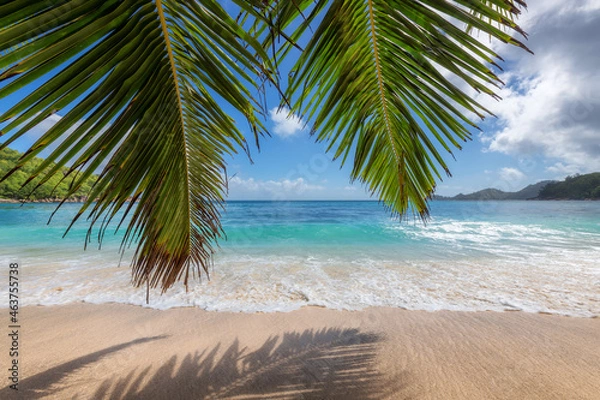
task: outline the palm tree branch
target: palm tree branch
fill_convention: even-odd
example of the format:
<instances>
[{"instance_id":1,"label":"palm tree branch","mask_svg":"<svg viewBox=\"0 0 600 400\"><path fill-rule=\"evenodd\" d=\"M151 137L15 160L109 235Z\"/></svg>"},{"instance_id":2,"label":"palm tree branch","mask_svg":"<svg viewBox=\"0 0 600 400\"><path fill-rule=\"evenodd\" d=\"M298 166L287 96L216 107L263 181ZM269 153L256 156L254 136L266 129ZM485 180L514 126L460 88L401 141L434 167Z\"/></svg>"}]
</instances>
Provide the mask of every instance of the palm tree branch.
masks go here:
<instances>
[{"instance_id":1,"label":"palm tree branch","mask_svg":"<svg viewBox=\"0 0 600 400\"><path fill-rule=\"evenodd\" d=\"M385 125L391 148L394 153L396 164L400 166L403 165L403 161L396 147L391 129L388 107L386 97L386 91L384 87L384 82L381 69L379 54L378 41L375 22L373 2L372 0L368 0L369 19L371 32L371 37L373 49L373 57L376 68L377 78L379 89L381 102L381 106L385 122ZM404 186L402 169L400 169L398 176L400 187Z\"/></svg>"},{"instance_id":2,"label":"palm tree branch","mask_svg":"<svg viewBox=\"0 0 600 400\"><path fill-rule=\"evenodd\" d=\"M478 129L473 116L483 118L492 113L458 85L460 81L476 91L497 97L494 88L503 84L493 70L499 57L491 48L470 35L459 24L479 30L498 40L527 49L523 44L511 36L512 32L523 33L514 20L524 2L509 0L460 0L452 1L430 0L334 0L320 3L305 13L310 4L302 0L293 8L289 3L273 0L273 9L280 11L276 18L278 26L290 26L301 10L306 17L288 37L296 38L303 34L310 23L318 23L314 33L292 70L287 96L296 100L293 110L311 121L318 140L327 143L327 149L344 164L353 152L353 167L351 177L363 183L395 213L404 214L410 207L424 218L428 213L427 200L432 194L441 175L438 168L451 175L440 149L452 155L452 147L461 148L459 143L471 137L470 129Z\"/></svg>"},{"instance_id":3,"label":"palm tree branch","mask_svg":"<svg viewBox=\"0 0 600 400\"><path fill-rule=\"evenodd\" d=\"M183 142L185 146L185 172L187 183L187 188L186 192L187 196L187 201L185 202L187 206L187 217L190 234L193 229L192 226L192 215L190 197L190 193L191 187L190 183L189 158L190 154L187 141L186 128L184 118L184 113L181 100L180 85L177 72L177 68L175 62L166 20L162 3L162 0L156 0L156 5L163 34L172 74L173 78L173 83L175 87L179 113L179 117L181 122L181 133L183 136Z\"/></svg>"},{"instance_id":4,"label":"palm tree branch","mask_svg":"<svg viewBox=\"0 0 600 400\"><path fill-rule=\"evenodd\" d=\"M0 99L22 90L26 94L0 117L4 122L1 147L8 146L50 116L60 113L54 125L40 136L19 161L13 173L42 151L50 149L50 154L30 178L46 181L62 167L69 167L68 175L75 172L68 197L81 188L87 178L100 171L97 181L69 227L85 215L90 222L86 244L96 235L100 243L111 221L118 217L118 228L130 217L123 236L122 249L136 245L132 266L133 282L138 285L148 282L165 290L182 277L186 284L192 268L207 270L216 240L222 233L219 216L226 191L224 156L246 148L244 135L221 105L226 104L246 118L255 136L265 132L259 117L265 113L253 94L262 78L272 79L273 66L259 40L246 31L228 15L217 1L167 0L66 0L32 3L27 0L14 0L0 6L0 68L6 69L0 76Z\"/></svg>"},{"instance_id":5,"label":"palm tree branch","mask_svg":"<svg viewBox=\"0 0 600 400\"><path fill-rule=\"evenodd\" d=\"M158 12L160 22L165 42L165 45L168 56L171 69L173 77L173 80L177 96L178 107L180 116L181 123L181 127L182 131L185 131L185 126L183 114L183 107L181 101L181 96L180 92L178 76L172 49L171 42L165 17L162 2L162 0L156 0L156 5Z\"/></svg>"}]
</instances>

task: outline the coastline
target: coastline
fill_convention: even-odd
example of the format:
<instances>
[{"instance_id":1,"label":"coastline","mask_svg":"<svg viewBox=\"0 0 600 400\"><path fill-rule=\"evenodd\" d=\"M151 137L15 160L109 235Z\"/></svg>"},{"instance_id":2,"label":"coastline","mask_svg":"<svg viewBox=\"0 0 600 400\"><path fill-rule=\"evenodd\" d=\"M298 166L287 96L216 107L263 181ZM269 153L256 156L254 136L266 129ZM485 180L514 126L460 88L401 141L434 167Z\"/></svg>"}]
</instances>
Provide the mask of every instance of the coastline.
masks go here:
<instances>
[{"instance_id":1,"label":"coastline","mask_svg":"<svg viewBox=\"0 0 600 400\"><path fill-rule=\"evenodd\" d=\"M600 318L577 318L519 312L410 311L392 308L377 307L356 311L339 311L316 307L307 307L287 313L259 313L251 314L205 311L195 308L151 309L128 305L79 303L59 306L26 306L21 309L23 342L19 389L22 398L165 398L232 398L249 399L270 398L397 399L564 398L595 399L600 391ZM0 390L0 398L11 398L8 387ZM8 354L2 353L2 366L8 361Z\"/></svg>"},{"instance_id":2,"label":"coastline","mask_svg":"<svg viewBox=\"0 0 600 400\"><path fill-rule=\"evenodd\" d=\"M12 204L31 203L35 204L46 203L60 203L64 200L60 198L52 198L32 200L22 200L16 199L0 198L0 204ZM85 197L74 197L63 201L66 203L85 203L88 199Z\"/></svg>"}]
</instances>

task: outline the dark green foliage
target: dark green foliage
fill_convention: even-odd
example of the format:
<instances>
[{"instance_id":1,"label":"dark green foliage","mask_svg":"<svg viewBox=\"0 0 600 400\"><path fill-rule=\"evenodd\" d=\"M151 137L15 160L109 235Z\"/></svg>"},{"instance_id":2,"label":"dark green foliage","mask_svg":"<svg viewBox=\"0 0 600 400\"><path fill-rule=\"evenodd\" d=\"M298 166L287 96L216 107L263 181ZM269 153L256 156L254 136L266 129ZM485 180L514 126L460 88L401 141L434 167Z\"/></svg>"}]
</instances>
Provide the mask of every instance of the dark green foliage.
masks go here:
<instances>
[{"instance_id":1,"label":"dark green foliage","mask_svg":"<svg viewBox=\"0 0 600 400\"><path fill-rule=\"evenodd\" d=\"M68 168L63 168L56 174L42 185L30 196L28 196L41 179L38 178L30 182L24 187L22 186L31 174L44 160L40 158L34 158L6 180L0 183L0 199L27 200L43 200L57 198L62 199L67 195L72 178L62 179L67 172ZM17 151L7 148L0 150L0 176L3 176L16 165L22 154ZM92 176L86 180L82 186L76 191L72 197L84 197L88 195L97 176ZM53 168L52 164L49 168Z\"/></svg>"},{"instance_id":2,"label":"dark green foliage","mask_svg":"<svg viewBox=\"0 0 600 400\"><path fill-rule=\"evenodd\" d=\"M569 176L562 182L551 183L542 190L538 198L542 200L600 200L600 172L581 175Z\"/></svg>"}]
</instances>

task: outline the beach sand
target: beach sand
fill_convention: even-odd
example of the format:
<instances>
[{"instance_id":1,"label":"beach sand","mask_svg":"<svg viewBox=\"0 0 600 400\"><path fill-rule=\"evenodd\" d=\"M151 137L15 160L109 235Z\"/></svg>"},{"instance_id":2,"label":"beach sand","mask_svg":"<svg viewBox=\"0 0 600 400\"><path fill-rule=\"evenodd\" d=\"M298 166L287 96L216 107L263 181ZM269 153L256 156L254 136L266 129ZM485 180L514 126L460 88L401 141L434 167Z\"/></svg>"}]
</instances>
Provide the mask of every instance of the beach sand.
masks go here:
<instances>
[{"instance_id":1,"label":"beach sand","mask_svg":"<svg viewBox=\"0 0 600 400\"><path fill-rule=\"evenodd\" d=\"M574 318L517 312L424 312L385 308L372 308L357 312L339 311L310 307L287 313L252 314L213 312L184 308L163 311L116 304L104 305L75 304L63 306L21 308L20 351L20 379L18 396L6 387L0 390L0 398L105 399L327 399L600 399L600 319ZM8 364L8 352L2 351L2 368Z\"/></svg>"}]
</instances>

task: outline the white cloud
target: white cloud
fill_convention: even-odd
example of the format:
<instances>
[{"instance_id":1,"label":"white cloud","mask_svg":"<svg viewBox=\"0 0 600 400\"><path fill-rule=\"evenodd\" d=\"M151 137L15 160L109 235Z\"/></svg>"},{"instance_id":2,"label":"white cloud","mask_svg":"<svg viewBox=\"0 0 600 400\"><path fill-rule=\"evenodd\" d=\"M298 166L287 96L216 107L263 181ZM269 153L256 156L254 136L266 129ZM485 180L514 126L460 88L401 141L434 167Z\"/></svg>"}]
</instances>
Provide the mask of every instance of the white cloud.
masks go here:
<instances>
[{"instance_id":1,"label":"white cloud","mask_svg":"<svg viewBox=\"0 0 600 400\"><path fill-rule=\"evenodd\" d=\"M304 123L300 117L296 115L290 114L290 109L285 107L283 108L274 108L270 110L270 115L274 125L273 129L274 133L281 137L290 137L296 135L304 129Z\"/></svg>"},{"instance_id":2,"label":"white cloud","mask_svg":"<svg viewBox=\"0 0 600 400\"><path fill-rule=\"evenodd\" d=\"M244 178L235 176L229 179L229 194L228 198L232 200L269 200L273 201L306 200L367 200L372 199L360 185L335 186L318 181L308 180L304 178L290 179L266 180L259 180L252 178Z\"/></svg>"},{"instance_id":3,"label":"white cloud","mask_svg":"<svg viewBox=\"0 0 600 400\"><path fill-rule=\"evenodd\" d=\"M38 140L56 124L61 121L62 117L57 114L52 114L46 118L25 133L11 144L11 147L20 148L28 148ZM80 125L79 122L75 127L68 130L57 140L56 140L39 153L38 156L44 158L51 154L60 144L63 141L67 138L68 134L72 133L76 127ZM9 137L21 129L27 124L31 122L34 118L40 116L37 114L23 123L16 128L10 133Z\"/></svg>"},{"instance_id":4,"label":"white cloud","mask_svg":"<svg viewBox=\"0 0 600 400\"><path fill-rule=\"evenodd\" d=\"M304 178L298 178L293 180L287 179L262 181L252 178L244 179L236 176L229 179L229 185L230 197L235 198L256 198L276 200L300 198L313 195L324 190L325 187L308 183Z\"/></svg>"},{"instance_id":5,"label":"white cloud","mask_svg":"<svg viewBox=\"0 0 600 400\"><path fill-rule=\"evenodd\" d=\"M25 135L36 139L40 137L49 130L57 123L63 118L57 114L52 114L37 125L31 130L26 133ZM31 121L31 119L27 121L27 123Z\"/></svg>"},{"instance_id":6,"label":"white cloud","mask_svg":"<svg viewBox=\"0 0 600 400\"><path fill-rule=\"evenodd\" d=\"M541 154L556 165L547 169L551 172L576 171L586 172L600 169L600 68L600 16L600 0L565 1L561 0L529 0L529 9L518 22L531 35L527 44L536 54L531 56L520 50L503 47L497 50L508 60L509 71L500 76L508 84L500 93L504 101L498 102L482 96L478 99L499 117L494 129L483 137L482 141L488 150L518 156Z\"/></svg>"},{"instance_id":7,"label":"white cloud","mask_svg":"<svg viewBox=\"0 0 600 400\"><path fill-rule=\"evenodd\" d=\"M499 175L502 180L509 182L516 182L524 180L527 177L524 173L519 170L515 168L510 168L506 167L508 168L503 168L499 171Z\"/></svg>"},{"instance_id":8,"label":"white cloud","mask_svg":"<svg viewBox=\"0 0 600 400\"><path fill-rule=\"evenodd\" d=\"M574 165L570 165L564 164L559 162L551 166L546 168L546 172L547 171L554 174L557 179L562 179L567 176L576 174L582 172L580 167Z\"/></svg>"}]
</instances>

